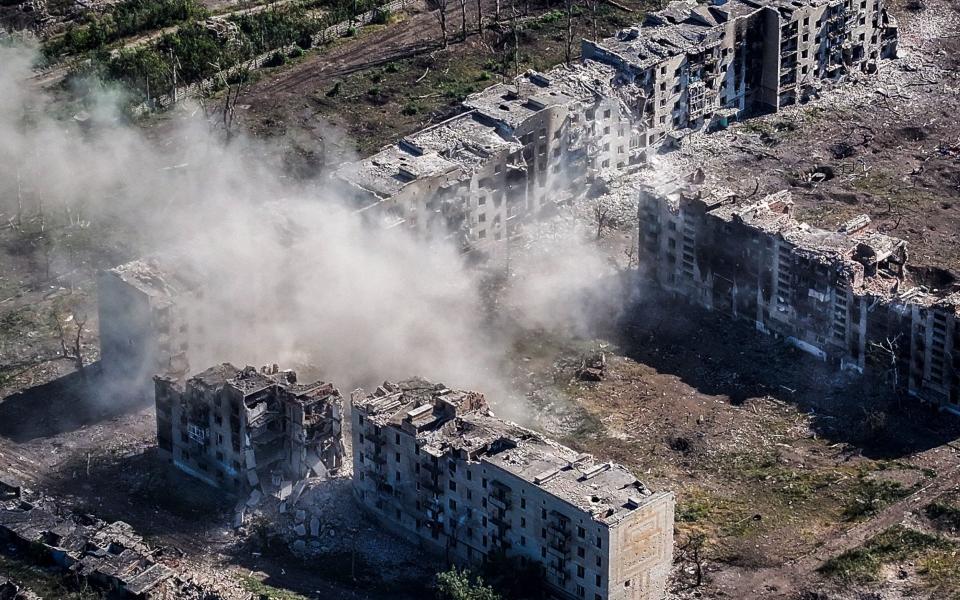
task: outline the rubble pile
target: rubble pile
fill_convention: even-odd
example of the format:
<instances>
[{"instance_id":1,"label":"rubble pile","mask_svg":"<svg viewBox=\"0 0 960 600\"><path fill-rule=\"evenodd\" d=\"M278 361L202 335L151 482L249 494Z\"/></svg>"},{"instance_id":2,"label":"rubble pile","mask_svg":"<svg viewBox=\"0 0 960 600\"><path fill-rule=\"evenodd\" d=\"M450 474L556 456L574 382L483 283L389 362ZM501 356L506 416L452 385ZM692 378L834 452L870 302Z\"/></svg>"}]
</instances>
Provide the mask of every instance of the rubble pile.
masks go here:
<instances>
[{"instance_id":1,"label":"rubble pile","mask_svg":"<svg viewBox=\"0 0 960 600\"><path fill-rule=\"evenodd\" d=\"M355 502L352 492L352 477L350 472L325 480L312 479L297 486L289 497L277 504L262 503L259 515L275 525L276 530L287 543L294 554L307 560L332 555L355 555L376 569L378 576L387 581L410 577L412 570L421 569L426 578L436 571L423 561L415 547L398 542L393 536L373 526Z\"/></svg>"},{"instance_id":2,"label":"rubble pile","mask_svg":"<svg viewBox=\"0 0 960 600\"><path fill-rule=\"evenodd\" d=\"M582 359L580 367L576 372L576 376L579 380L597 382L601 381L604 377L606 373L606 355L602 352L597 352Z\"/></svg>"},{"instance_id":3,"label":"rubble pile","mask_svg":"<svg viewBox=\"0 0 960 600\"><path fill-rule=\"evenodd\" d=\"M250 600L252 596L237 585L221 578L212 577L180 560L178 551L170 548L150 548L128 523L120 521L110 523L86 514L78 514L63 510L49 498L6 484L0 486L0 539L26 556L50 561L92 586L112 590L114 597L147 600L172 597L182 600ZM14 589L13 599L29 598L8 582L0 591Z\"/></svg>"},{"instance_id":4,"label":"rubble pile","mask_svg":"<svg viewBox=\"0 0 960 600\"><path fill-rule=\"evenodd\" d=\"M38 596L29 590L23 589L15 583L3 576L0 576L0 600L40 600Z\"/></svg>"}]
</instances>

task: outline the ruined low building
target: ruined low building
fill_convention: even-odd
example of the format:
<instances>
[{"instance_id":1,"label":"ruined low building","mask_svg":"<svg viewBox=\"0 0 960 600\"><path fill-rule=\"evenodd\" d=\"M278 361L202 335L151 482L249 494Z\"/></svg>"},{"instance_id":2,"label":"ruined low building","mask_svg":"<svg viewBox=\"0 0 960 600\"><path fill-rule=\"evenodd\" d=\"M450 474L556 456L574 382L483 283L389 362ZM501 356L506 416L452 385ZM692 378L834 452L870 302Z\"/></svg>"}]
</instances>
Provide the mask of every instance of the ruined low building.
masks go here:
<instances>
[{"instance_id":1,"label":"ruined low building","mask_svg":"<svg viewBox=\"0 0 960 600\"><path fill-rule=\"evenodd\" d=\"M640 190L639 235L640 262L648 276L664 288L707 308L754 323L759 331L778 335L807 352L840 367L886 377L892 385L937 406L960 413L960 285L949 272L909 266L905 241L872 230L865 214L830 232L796 221L789 191L782 191L757 200L741 200L728 191L707 189L695 179Z\"/></svg>"},{"instance_id":2,"label":"ruined low building","mask_svg":"<svg viewBox=\"0 0 960 600\"><path fill-rule=\"evenodd\" d=\"M354 462L354 492L361 505L382 525L404 537L418 540L425 548L463 565L498 556L540 566L548 589L556 598L646 600L663 598L672 560L674 497L670 492L652 492L621 465L600 462L549 440L532 431L494 417L480 393L450 390L418 378L396 384L386 383L369 396L360 389L351 395Z\"/></svg>"},{"instance_id":3,"label":"ruined low building","mask_svg":"<svg viewBox=\"0 0 960 600\"><path fill-rule=\"evenodd\" d=\"M124 600L252 600L252 594L234 585L214 580L194 570L183 560L182 553L177 553L168 561L163 548L151 548L129 524L121 521L107 522L90 515L73 513L56 504L47 497L7 486L0 482L0 489L16 489L15 495L0 495L0 542L15 549L24 559L36 561L45 568L52 564L72 580L101 592L96 596ZM21 590L9 600L31 600L37 596ZM15 586L5 585L0 575L0 599Z\"/></svg>"},{"instance_id":4,"label":"ruined low building","mask_svg":"<svg viewBox=\"0 0 960 600\"><path fill-rule=\"evenodd\" d=\"M295 482L308 477L325 476L341 468L343 456L341 424L342 402L339 392L332 384L320 382L299 384L295 372L248 367L240 369L226 363L206 370L182 383L171 377L156 377L157 432L159 448L179 469L211 485L240 493L256 489L265 494L285 496Z\"/></svg>"},{"instance_id":5,"label":"ruined low building","mask_svg":"<svg viewBox=\"0 0 960 600\"><path fill-rule=\"evenodd\" d=\"M136 535L128 524L121 522L108 523L86 515L64 515L19 497L0 503L0 540L21 549L44 555L55 564L99 588L113 591L111 597L138 599L167 598L172 589L174 572L156 561L140 536Z\"/></svg>"}]
</instances>

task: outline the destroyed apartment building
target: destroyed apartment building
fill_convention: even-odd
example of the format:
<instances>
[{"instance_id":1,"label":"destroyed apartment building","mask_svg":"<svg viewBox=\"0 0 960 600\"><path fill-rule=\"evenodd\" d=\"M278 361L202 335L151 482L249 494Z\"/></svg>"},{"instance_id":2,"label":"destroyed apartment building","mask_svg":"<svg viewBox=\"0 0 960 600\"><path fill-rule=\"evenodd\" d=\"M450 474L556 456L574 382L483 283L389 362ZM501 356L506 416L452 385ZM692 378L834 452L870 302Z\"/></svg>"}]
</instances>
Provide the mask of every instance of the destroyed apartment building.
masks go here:
<instances>
[{"instance_id":1,"label":"destroyed apartment building","mask_svg":"<svg viewBox=\"0 0 960 600\"><path fill-rule=\"evenodd\" d=\"M85 514L70 513L55 505L48 499L0 482L0 541L42 564L50 564L84 584L105 592L105 597L138 600L157 600L169 598L219 600L249 600L250 594L238 589L219 589L219 584L198 572L190 572L176 555L170 565L163 564L164 552L163 548L150 548L129 524L119 521L110 523ZM37 597L21 591L15 598ZM0 593L13 586L4 586L0 576Z\"/></svg>"},{"instance_id":2,"label":"destroyed apartment building","mask_svg":"<svg viewBox=\"0 0 960 600\"><path fill-rule=\"evenodd\" d=\"M892 386L939 407L960 413L960 285L950 273L934 268L909 266L905 241L872 230L866 214L850 221L834 232L816 228L793 219L791 194L786 190L758 199L742 199L725 190L705 188L700 174L659 188L643 187L639 190L640 263L659 286L705 307L755 324L757 330L781 336L806 352L840 367L887 378Z\"/></svg>"},{"instance_id":3,"label":"destroyed apartment building","mask_svg":"<svg viewBox=\"0 0 960 600\"><path fill-rule=\"evenodd\" d=\"M575 200L592 191L592 182L624 175L647 163L651 154L677 144L691 132L725 127L730 121L767 113L816 95L819 89L852 73L877 71L881 59L897 56L897 26L882 0L715 0L705 5L689 0L670 3L665 9L648 14L643 23L602 41L582 41L582 61L540 73L532 71L472 95L463 102L465 113L406 137L369 158L341 167L335 175L370 219L388 227L404 227L420 233L451 235L464 250L492 260L504 258L507 239L513 237L524 219L535 218L547 205Z\"/></svg>"},{"instance_id":4,"label":"destroyed apartment building","mask_svg":"<svg viewBox=\"0 0 960 600\"><path fill-rule=\"evenodd\" d=\"M183 296L197 292L199 278L192 275L188 265L146 257L101 272L98 277L98 292L99 330L102 369L116 380L128 381L149 393L153 375L160 374L182 377L188 373L187 353L190 334Z\"/></svg>"},{"instance_id":5,"label":"destroyed apartment building","mask_svg":"<svg viewBox=\"0 0 960 600\"><path fill-rule=\"evenodd\" d=\"M663 598L672 560L674 501L672 493L650 491L621 465L596 462L590 455L579 454L520 426L498 419L489 411L483 394L447 389L418 378L396 384L386 383L369 396L360 389L351 395L354 460L354 493L359 503L384 527L452 561L466 565L499 555L527 564L540 565L548 591L561 598L644 600Z\"/></svg>"},{"instance_id":6,"label":"destroyed apartment building","mask_svg":"<svg viewBox=\"0 0 960 600\"><path fill-rule=\"evenodd\" d=\"M341 432L342 402L339 392L332 384L320 382L299 384L293 371L279 371L276 366L259 370L252 367L240 369L225 363L206 370L182 383L171 377L156 377L156 403L158 443L160 450L179 469L213 486L240 493L254 491L282 498L289 494L294 484L304 478L325 476L341 468L344 451Z\"/></svg>"}]
</instances>

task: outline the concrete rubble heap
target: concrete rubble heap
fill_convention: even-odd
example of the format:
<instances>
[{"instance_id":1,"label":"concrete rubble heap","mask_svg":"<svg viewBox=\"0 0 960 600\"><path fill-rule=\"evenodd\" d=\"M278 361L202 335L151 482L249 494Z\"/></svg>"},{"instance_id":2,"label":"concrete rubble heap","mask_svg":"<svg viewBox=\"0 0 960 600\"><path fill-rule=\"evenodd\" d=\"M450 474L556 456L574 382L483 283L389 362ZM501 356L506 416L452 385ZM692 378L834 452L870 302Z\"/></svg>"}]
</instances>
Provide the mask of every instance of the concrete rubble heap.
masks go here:
<instances>
[{"instance_id":1,"label":"concrete rubble heap","mask_svg":"<svg viewBox=\"0 0 960 600\"><path fill-rule=\"evenodd\" d=\"M336 174L364 213L387 227L405 227L421 233L452 235L465 251L496 262L505 258L507 240L515 236L523 219L535 218L545 206L577 199L592 192L594 182L628 175L647 162L652 154L675 145L692 132L726 127L730 121L773 111L817 95L819 89L855 72L874 73L883 58L896 57L898 28L881 0L715 0L708 5L689 0L671 2L665 9L647 15L643 23L602 41L582 41L582 62L557 67L545 73L530 71L508 83L496 84L464 100L465 113L411 135L364 160L341 167Z\"/></svg>"},{"instance_id":2,"label":"concrete rubble heap","mask_svg":"<svg viewBox=\"0 0 960 600\"><path fill-rule=\"evenodd\" d=\"M272 494L282 499L291 492L295 483L308 477L325 477L341 468L344 452L341 429L342 401L339 391L331 384L322 382L299 384L293 371L281 371L275 366L258 370L252 367L241 369L225 363L206 370L182 384L173 377L161 376L155 378L159 449L181 470L211 485L253 495Z\"/></svg>"},{"instance_id":3,"label":"concrete rubble heap","mask_svg":"<svg viewBox=\"0 0 960 600\"><path fill-rule=\"evenodd\" d=\"M131 526L121 521L109 523L86 514L73 514L62 510L43 497L33 497L29 492L2 484L4 492L0 499L0 540L17 548L34 559L39 556L94 587L110 592L110 597L143 600L174 598L185 600L249 600L252 595L227 582L217 580L199 570L193 570L177 556L167 559L162 549L150 548ZM23 591L11 598L26 599L33 596ZM0 595L5 589L17 587L0 581Z\"/></svg>"},{"instance_id":4,"label":"concrete rubble heap","mask_svg":"<svg viewBox=\"0 0 960 600\"><path fill-rule=\"evenodd\" d=\"M934 405L960 413L960 285L949 272L933 268L911 268L905 241L871 230L869 217L862 215L842 225L838 231L822 230L797 221L792 215L793 203L787 190L758 199L740 199L729 191L704 188L700 174L668 184L639 188L640 264L645 265L647 275L662 287L707 308L755 323L759 331L781 336L808 353L847 369L883 376L895 387Z\"/></svg>"},{"instance_id":5,"label":"concrete rubble heap","mask_svg":"<svg viewBox=\"0 0 960 600\"><path fill-rule=\"evenodd\" d=\"M39 596L29 590L23 589L12 581L1 575L0 576L0 600L40 600Z\"/></svg>"},{"instance_id":6,"label":"concrete rubble heap","mask_svg":"<svg viewBox=\"0 0 960 600\"><path fill-rule=\"evenodd\" d=\"M354 460L354 492L359 504L386 528L456 562L471 564L501 553L506 557L541 565L550 590L565 598L646 600L663 597L672 559L674 495L649 490L621 465L598 462L517 425L498 419L489 411L482 393L449 390L419 378L397 383L385 383L369 396L359 389L351 395Z\"/></svg>"}]
</instances>

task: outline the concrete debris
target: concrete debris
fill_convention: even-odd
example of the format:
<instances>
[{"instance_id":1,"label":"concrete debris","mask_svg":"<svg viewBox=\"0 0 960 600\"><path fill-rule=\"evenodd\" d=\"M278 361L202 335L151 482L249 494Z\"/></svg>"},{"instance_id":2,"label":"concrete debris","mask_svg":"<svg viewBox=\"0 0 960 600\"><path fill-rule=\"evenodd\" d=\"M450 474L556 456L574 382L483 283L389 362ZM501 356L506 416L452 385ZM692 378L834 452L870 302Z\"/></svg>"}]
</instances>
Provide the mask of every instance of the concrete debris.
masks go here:
<instances>
[{"instance_id":1,"label":"concrete debris","mask_svg":"<svg viewBox=\"0 0 960 600\"><path fill-rule=\"evenodd\" d=\"M596 382L601 381L606 373L606 354L601 351L590 355L582 359L580 367L576 373L577 378L583 381L589 381Z\"/></svg>"},{"instance_id":2,"label":"concrete debris","mask_svg":"<svg viewBox=\"0 0 960 600\"><path fill-rule=\"evenodd\" d=\"M148 600L174 597L180 600L252 600L251 594L228 582L218 581L183 561L174 549L152 548L125 522L105 522L90 515L71 513L53 504L49 499L23 491L15 497L0 501L0 540L28 556L36 557L38 551L66 574L72 574L94 587L113 592L111 597ZM27 600L30 596L20 592L12 598ZM11 586L0 581L0 595Z\"/></svg>"},{"instance_id":3,"label":"concrete debris","mask_svg":"<svg viewBox=\"0 0 960 600\"><path fill-rule=\"evenodd\" d=\"M845 223L835 232L815 228L795 220L790 191L783 191L755 200L681 179L669 185L639 187L640 230L638 244L646 275L664 289L711 309L754 323L758 331L779 336L805 352L844 369L862 373L868 370L895 388L944 409L960 412L960 362L950 359L960 354L960 284L951 273L937 268L910 266L905 242L872 229L865 214Z\"/></svg>"},{"instance_id":4,"label":"concrete debris","mask_svg":"<svg viewBox=\"0 0 960 600\"><path fill-rule=\"evenodd\" d=\"M31 591L22 588L12 581L1 575L0 576L0 600L41 600L41 598Z\"/></svg>"},{"instance_id":5,"label":"concrete debris","mask_svg":"<svg viewBox=\"0 0 960 600\"><path fill-rule=\"evenodd\" d=\"M344 452L341 429L342 401L338 390L328 383L299 384L294 371L280 371L276 365L258 370L252 367L239 369L229 364L221 364L192 377L183 385L171 377L156 377L156 398L159 448L179 469L215 487L222 487L241 493L249 491L248 508L255 508L267 493L283 500L293 492L294 483L309 477L325 477L341 468Z\"/></svg>"}]
</instances>

